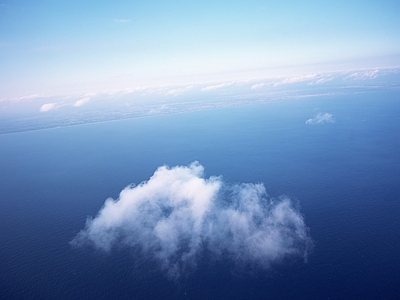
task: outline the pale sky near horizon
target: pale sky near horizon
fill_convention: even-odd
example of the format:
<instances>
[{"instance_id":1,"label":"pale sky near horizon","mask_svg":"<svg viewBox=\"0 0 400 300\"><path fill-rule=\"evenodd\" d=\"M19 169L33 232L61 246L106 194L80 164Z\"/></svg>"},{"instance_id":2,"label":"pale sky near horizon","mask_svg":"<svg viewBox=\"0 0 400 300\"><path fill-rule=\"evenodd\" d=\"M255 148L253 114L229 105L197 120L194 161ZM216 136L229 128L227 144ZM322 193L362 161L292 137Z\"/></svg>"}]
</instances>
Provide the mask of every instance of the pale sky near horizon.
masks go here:
<instances>
[{"instance_id":1,"label":"pale sky near horizon","mask_svg":"<svg viewBox=\"0 0 400 300\"><path fill-rule=\"evenodd\" d=\"M123 88L143 85L181 83L213 75L218 80L218 74L232 74L249 70L285 67L290 70L302 65L317 64L322 67L334 64L362 67L400 66L400 1L389 0L371 1L264 1L258 0L214 1L75 1L52 0L34 1L3 1L0 6L0 99L28 96L34 94L49 95Z\"/></svg>"}]
</instances>

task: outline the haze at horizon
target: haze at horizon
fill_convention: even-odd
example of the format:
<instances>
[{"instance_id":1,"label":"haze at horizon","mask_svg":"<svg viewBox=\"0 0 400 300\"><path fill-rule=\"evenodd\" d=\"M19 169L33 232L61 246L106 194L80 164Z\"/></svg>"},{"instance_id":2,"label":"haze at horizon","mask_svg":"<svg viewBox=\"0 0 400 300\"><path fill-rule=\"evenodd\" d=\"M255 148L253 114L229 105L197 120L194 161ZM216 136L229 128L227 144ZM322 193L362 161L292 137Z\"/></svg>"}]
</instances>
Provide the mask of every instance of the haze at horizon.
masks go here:
<instances>
[{"instance_id":1,"label":"haze at horizon","mask_svg":"<svg viewBox=\"0 0 400 300\"><path fill-rule=\"evenodd\" d=\"M195 2L173 1L166 2L150 1L120 1L116 3L105 1L44 1L37 3L26 1L1 1L0 6L1 25L0 38L0 86L2 102L33 96L73 95L152 86L189 84L295 75L319 72L349 71L353 69L388 67L392 68L400 66L400 22L397 16L399 5L397 1L338 1L331 3L313 1L272 3L267 1L209 1Z\"/></svg>"}]
</instances>

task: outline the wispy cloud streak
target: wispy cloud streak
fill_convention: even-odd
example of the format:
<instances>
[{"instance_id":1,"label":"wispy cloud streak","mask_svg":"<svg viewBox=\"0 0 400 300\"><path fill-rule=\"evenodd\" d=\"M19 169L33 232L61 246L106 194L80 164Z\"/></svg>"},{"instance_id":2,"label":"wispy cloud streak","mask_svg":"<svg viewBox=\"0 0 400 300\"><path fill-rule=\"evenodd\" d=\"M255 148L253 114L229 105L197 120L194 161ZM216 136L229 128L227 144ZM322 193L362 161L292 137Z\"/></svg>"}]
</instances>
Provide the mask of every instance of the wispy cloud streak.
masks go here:
<instances>
[{"instance_id":1,"label":"wispy cloud streak","mask_svg":"<svg viewBox=\"0 0 400 300\"><path fill-rule=\"evenodd\" d=\"M207 251L216 257L228 257L237 264L268 268L273 263L292 255L306 257L312 243L302 216L287 196L275 199L268 198L263 184L226 185L220 177L203 178L204 169L199 163L195 162L188 166L178 166L171 168L164 166L158 168L150 179L136 186L130 186L124 189L117 200L107 199L103 207L95 218L88 218L85 228L70 242L75 246L90 245L109 252L114 246L132 247L142 252L142 258L149 258L159 262L161 267L172 278L177 278L187 271L193 271L202 252Z\"/></svg>"},{"instance_id":2,"label":"wispy cloud streak","mask_svg":"<svg viewBox=\"0 0 400 300\"><path fill-rule=\"evenodd\" d=\"M168 96L177 96L187 92L193 89L193 87L195 86L191 85L183 88L177 88L168 90L165 95Z\"/></svg>"},{"instance_id":3,"label":"wispy cloud streak","mask_svg":"<svg viewBox=\"0 0 400 300\"><path fill-rule=\"evenodd\" d=\"M232 85L236 82L233 81L231 82L227 82L219 84L209 86L202 88L202 91L210 91L219 89L231 86Z\"/></svg>"}]
</instances>

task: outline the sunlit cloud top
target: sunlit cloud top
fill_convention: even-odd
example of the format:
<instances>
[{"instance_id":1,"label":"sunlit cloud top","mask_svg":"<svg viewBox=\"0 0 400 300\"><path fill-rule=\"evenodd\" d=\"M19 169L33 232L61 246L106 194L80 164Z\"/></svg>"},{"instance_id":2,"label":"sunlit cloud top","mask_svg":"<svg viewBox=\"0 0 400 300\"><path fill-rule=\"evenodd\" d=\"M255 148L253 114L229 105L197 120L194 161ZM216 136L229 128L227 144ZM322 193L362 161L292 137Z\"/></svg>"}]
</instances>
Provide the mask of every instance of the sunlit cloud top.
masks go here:
<instances>
[{"instance_id":1,"label":"sunlit cloud top","mask_svg":"<svg viewBox=\"0 0 400 300\"><path fill-rule=\"evenodd\" d=\"M268 269L270 265L278 263L288 257L299 256L306 260L309 252L313 244L302 216L288 197L283 196L278 199L269 198L262 184L247 184L233 185L225 184L220 177L203 178L204 168L197 161L188 166L178 166L171 168L165 166L159 167L151 178L137 186L130 186L124 189L117 200L107 199L103 207L95 218L89 218L84 229L70 242L74 246L82 246L89 245L108 252L118 245L138 250L137 260L155 260L169 277L177 278L187 272L195 269L200 256L206 252L210 253L212 257L230 259L238 265L250 265L258 269Z\"/></svg>"}]
</instances>

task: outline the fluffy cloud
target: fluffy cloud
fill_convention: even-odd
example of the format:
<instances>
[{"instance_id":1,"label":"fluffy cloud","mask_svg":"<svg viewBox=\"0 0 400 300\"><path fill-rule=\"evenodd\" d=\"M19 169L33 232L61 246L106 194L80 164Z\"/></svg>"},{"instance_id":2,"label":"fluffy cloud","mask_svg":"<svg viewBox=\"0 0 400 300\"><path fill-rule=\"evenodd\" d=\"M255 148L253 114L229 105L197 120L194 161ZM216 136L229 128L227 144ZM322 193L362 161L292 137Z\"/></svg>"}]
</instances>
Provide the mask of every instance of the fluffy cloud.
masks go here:
<instances>
[{"instance_id":1,"label":"fluffy cloud","mask_svg":"<svg viewBox=\"0 0 400 300\"><path fill-rule=\"evenodd\" d=\"M90 245L109 252L115 246L131 247L140 251L143 259L151 259L159 262L161 268L172 278L176 278L188 271L193 271L202 252L207 251L216 257L230 259L240 265L249 265L267 269L271 263L280 261L288 256L300 256L305 258L312 243L303 219L288 197L273 199L268 197L262 184L243 184L230 186L223 183L220 177L203 178L204 169L199 163L195 162L188 166L178 166L171 168L164 166L158 168L150 179L136 186L130 186L124 189L117 200L108 199L96 217L88 219L85 227L70 243L75 246Z\"/></svg>"},{"instance_id":2,"label":"fluffy cloud","mask_svg":"<svg viewBox=\"0 0 400 300\"><path fill-rule=\"evenodd\" d=\"M57 108L57 103L46 103L48 104L43 104L40 108L40 112L47 112L53 110Z\"/></svg>"},{"instance_id":3,"label":"fluffy cloud","mask_svg":"<svg viewBox=\"0 0 400 300\"><path fill-rule=\"evenodd\" d=\"M320 124L329 123L333 123L336 121L332 114L328 113L318 113L312 118L309 119L304 123L309 124Z\"/></svg>"}]
</instances>

